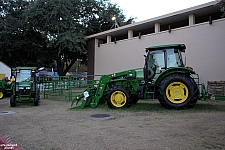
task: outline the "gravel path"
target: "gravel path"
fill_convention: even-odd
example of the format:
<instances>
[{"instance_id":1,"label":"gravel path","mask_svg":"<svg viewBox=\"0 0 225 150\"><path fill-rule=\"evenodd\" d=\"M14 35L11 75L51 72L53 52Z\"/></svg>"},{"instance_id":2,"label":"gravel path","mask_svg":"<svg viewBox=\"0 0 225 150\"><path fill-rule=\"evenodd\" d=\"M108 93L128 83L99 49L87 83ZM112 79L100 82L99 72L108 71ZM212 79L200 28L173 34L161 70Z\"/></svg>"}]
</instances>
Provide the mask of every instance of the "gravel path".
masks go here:
<instances>
[{"instance_id":1,"label":"gravel path","mask_svg":"<svg viewBox=\"0 0 225 150\"><path fill-rule=\"evenodd\" d=\"M97 108L74 111L69 110L71 102L57 101L44 99L40 100L40 106L34 107L27 104L16 107L9 107L9 98L0 100L0 112L9 111L14 111L14 114L0 115L0 136L8 135L12 136L14 143L17 144L27 150L126 150L130 149L137 150L182 150L186 149L190 150L225 149L225 112L210 112L188 113L160 113L143 111L141 112L119 111L115 113L119 116L115 118L107 120L94 120L86 118L85 116L102 113L114 113L116 112L111 110L107 111Z\"/></svg>"}]
</instances>

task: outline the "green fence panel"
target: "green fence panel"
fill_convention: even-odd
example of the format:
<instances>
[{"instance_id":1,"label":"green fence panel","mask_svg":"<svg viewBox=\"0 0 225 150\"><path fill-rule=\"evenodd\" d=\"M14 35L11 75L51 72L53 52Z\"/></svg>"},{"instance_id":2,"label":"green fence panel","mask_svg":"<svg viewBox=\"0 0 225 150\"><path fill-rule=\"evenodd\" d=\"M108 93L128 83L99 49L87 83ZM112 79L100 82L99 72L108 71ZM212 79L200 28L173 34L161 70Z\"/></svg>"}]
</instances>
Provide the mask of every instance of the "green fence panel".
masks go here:
<instances>
[{"instance_id":1,"label":"green fence panel","mask_svg":"<svg viewBox=\"0 0 225 150\"><path fill-rule=\"evenodd\" d=\"M102 75L88 75L87 79L79 79L72 77L68 76L50 77L42 77L40 81L39 79L39 86L42 92L43 90L44 94L44 98L46 99L63 100L72 101L75 97L81 93L88 87L94 84L97 85L97 84L99 80L94 80L95 77L98 76L100 77Z\"/></svg>"}]
</instances>

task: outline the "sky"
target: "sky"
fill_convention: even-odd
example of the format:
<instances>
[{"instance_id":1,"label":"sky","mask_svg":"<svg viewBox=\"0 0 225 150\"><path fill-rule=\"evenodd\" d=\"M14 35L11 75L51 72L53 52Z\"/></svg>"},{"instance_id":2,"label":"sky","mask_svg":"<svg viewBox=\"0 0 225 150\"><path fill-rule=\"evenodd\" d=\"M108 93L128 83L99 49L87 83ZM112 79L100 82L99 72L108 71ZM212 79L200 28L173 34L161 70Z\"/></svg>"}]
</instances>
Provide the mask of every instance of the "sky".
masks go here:
<instances>
[{"instance_id":1,"label":"sky","mask_svg":"<svg viewBox=\"0 0 225 150\"><path fill-rule=\"evenodd\" d=\"M137 22L152 18L160 16L174 12L181 10L199 5L210 2L215 1L213 0L111 0L111 3L116 3L122 9L124 13L123 13L127 18L128 19L130 17L137 17L135 20L135 22Z\"/></svg>"}]
</instances>

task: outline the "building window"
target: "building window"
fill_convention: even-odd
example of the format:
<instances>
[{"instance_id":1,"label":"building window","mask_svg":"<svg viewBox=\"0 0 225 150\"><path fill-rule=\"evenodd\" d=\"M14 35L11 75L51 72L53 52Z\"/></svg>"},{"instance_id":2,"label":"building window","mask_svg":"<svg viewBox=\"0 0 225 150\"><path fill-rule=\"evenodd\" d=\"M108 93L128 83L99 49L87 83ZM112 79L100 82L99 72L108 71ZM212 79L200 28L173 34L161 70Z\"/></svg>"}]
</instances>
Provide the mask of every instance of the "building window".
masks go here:
<instances>
[{"instance_id":1,"label":"building window","mask_svg":"<svg viewBox=\"0 0 225 150\"><path fill-rule=\"evenodd\" d=\"M154 32L154 27L150 28L149 28L137 31L134 31L134 37L139 37L139 33L141 33L141 36L154 33L155 31Z\"/></svg>"},{"instance_id":2,"label":"building window","mask_svg":"<svg viewBox=\"0 0 225 150\"><path fill-rule=\"evenodd\" d=\"M111 42L115 42L114 41L116 37L116 41L127 39L128 39L128 34L123 34L125 35L112 36L111 41Z\"/></svg>"},{"instance_id":3,"label":"building window","mask_svg":"<svg viewBox=\"0 0 225 150\"><path fill-rule=\"evenodd\" d=\"M162 23L161 27L161 31L165 31L169 30L169 25L170 27L170 29L174 29L184 27L189 25L189 20L187 19L185 20L180 21L167 24L165 24L163 25Z\"/></svg>"},{"instance_id":4,"label":"building window","mask_svg":"<svg viewBox=\"0 0 225 150\"><path fill-rule=\"evenodd\" d=\"M203 23L204 22L208 22L209 20L209 16L211 16L212 20L222 19L221 18L222 13L221 12L217 12L215 13L209 14L200 16L196 16L195 20L195 24Z\"/></svg>"}]
</instances>

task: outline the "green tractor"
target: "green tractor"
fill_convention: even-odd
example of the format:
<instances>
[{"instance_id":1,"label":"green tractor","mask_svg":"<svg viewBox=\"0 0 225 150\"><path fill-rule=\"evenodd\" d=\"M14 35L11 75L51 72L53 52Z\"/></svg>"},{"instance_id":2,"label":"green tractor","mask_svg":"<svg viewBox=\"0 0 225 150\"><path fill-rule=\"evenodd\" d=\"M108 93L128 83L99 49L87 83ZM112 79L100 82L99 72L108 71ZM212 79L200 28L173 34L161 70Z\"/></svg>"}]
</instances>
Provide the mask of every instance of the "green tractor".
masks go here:
<instances>
[{"instance_id":1,"label":"green tractor","mask_svg":"<svg viewBox=\"0 0 225 150\"><path fill-rule=\"evenodd\" d=\"M1 79L3 80L0 80L0 99L4 98L5 95L11 95L12 94L12 90L14 86L14 82L10 83L12 82L8 83L7 82L5 79Z\"/></svg>"},{"instance_id":2,"label":"green tractor","mask_svg":"<svg viewBox=\"0 0 225 150\"><path fill-rule=\"evenodd\" d=\"M18 102L29 101L33 102L33 106L37 106L40 98L40 94L36 76L37 71L38 71L36 67L15 67L17 68L12 68L12 72L14 72L15 78L14 85L15 85L12 91L13 91L11 96L10 99L10 105L11 107L15 107L17 103Z\"/></svg>"},{"instance_id":3,"label":"green tractor","mask_svg":"<svg viewBox=\"0 0 225 150\"><path fill-rule=\"evenodd\" d=\"M71 108L76 101L77 106L82 98L83 99L82 104L74 108L83 108L86 106L96 107L99 102L105 102L111 108L117 108L128 107L132 105L137 103L139 99L145 99L147 100L158 99L162 106L166 108L177 109L181 109L191 107L195 105L198 99L206 99L208 95L207 95L204 84L199 84L199 77L191 67L186 67L183 61L181 52L185 52L186 46L183 44L171 44L169 45L152 46L146 48L145 63L144 68L134 69L116 73L107 75L103 75L97 85L93 85L87 89L73 100L71 106Z\"/></svg>"}]
</instances>

